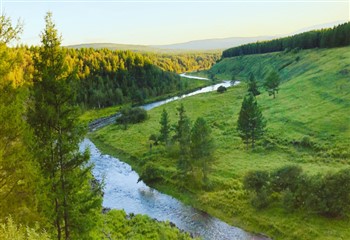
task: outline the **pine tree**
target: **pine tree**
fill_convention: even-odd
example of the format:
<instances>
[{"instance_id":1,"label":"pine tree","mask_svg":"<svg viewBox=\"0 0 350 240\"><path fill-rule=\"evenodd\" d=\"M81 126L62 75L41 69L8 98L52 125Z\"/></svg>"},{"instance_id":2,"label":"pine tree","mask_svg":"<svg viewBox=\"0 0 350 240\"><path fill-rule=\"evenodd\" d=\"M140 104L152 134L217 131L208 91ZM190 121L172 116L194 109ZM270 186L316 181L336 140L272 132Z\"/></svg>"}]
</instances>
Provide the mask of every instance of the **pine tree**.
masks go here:
<instances>
[{"instance_id":1,"label":"pine tree","mask_svg":"<svg viewBox=\"0 0 350 240\"><path fill-rule=\"evenodd\" d=\"M10 80L9 75L19 63L18 51L7 47L7 44L16 39L21 31L21 25L13 26L11 19L4 15L0 17L0 124L0 219L3 220L10 215L17 223L29 224L34 219L38 219L36 202L37 200L35 193L37 189L37 182L41 182L38 176L37 168L30 150L31 133L28 126L24 120L25 110L26 112L25 103L27 100L26 88L17 86L16 83Z\"/></svg>"},{"instance_id":2,"label":"pine tree","mask_svg":"<svg viewBox=\"0 0 350 240\"><path fill-rule=\"evenodd\" d=\"M272 94L274 99L277 92L278 93L280 81L280 77L279 76L275 71L272 71L269 75L265 81L264 86L267 91L268 91L270 97Z\"/></svg>"},{"instance_id":3,"label":"pine tree","mask_svg":"<svg viewBox=\"0 0 350 240\"><path fill-rule=\"evenodd\" d=\"M259 92L257 82L253 74L251 72L248 84L248 92L249 92L255 96L259 95L260 94L260 90Z\"/></svg>"},{"instance_id":4,"label":"pine tree","mask_svg":"<svg viewBox=\"0 0 350 240\"><path fill-rule=\"evenodd\" d=\"M179 118L177 128L177 133L176 137L179 143L179 156L178 167L182 175L186 175L191 168L190 158L191 152L190 148L191 138L191 126L189 118L186 116L185 111L183 104L181 104L179 108L177 108L179 116Z\"/></svg>"},{"instance_id":5,"label":"pine tree","mask_svg":"<svg viewBox=\"0 0 350 240\"><path fill-rule=\"evenodd\" d=\"M239 135L242 139L247 145L247 147L250 141L253 149L257 140L262 137L266 124L260 109L259 108L256 100L252 94L248 94L250 95L245 96L244 100L243 100L237 124L237 130L239 133Z\"/></svg>"},{"instance_id":6,"label":"pine tree","mask_svg":"<svg viewBox=\"0 0 350 240\"><path fill-rule=\"evenodd\" d=\"M161 116L160 125L161 125L160 134L159 140L164 143L167 144L169 139L170 129L169 119L167 111L164 108Z\"/></svg>"},{"instance_id":7,"label":"pine tree","mask_svg":"<svg viewBox=\"0 0 350 240\"><path fill-rule=\"evenodd\" d=\"M57 235L57 239L85 238L96 223L97 214L101 205L101 199L98 195L99 187L91 188L91 168L88 164L89 156L88 152L81 154L79 150L79 144L83 139L85 130L77 125L77 108L72 106L74 99L74 90L71 83L74 79L74 73L68 72L64 52L60 46L61 40L52 21L52 14L48 13L46 17L46 26L41 36L42 46L39 50L38 56L34 59L34 65L36 70L32 92L33 105L28 117L30 124L34 130L36 155L43 175L46 180L47 188L43 190L47 197L43 199L42 208L54 227Z\"/></svg>"},{"instance_id":8,"label":"pine tree","mask_svg":"<svg viewBox=\"0 0 350 240\"><path fill-rule=\"evenodd\" d=\"M212 156L214 149L213 139L211 135L211 130L203 117L198 117L192 129L191 140L191 152L192 158L196 165L200 167L203 171L204 181L208 180L207 179L207 175L209 170L209 164L211 159L212 161Z\"/></svg>"}]
</instances>

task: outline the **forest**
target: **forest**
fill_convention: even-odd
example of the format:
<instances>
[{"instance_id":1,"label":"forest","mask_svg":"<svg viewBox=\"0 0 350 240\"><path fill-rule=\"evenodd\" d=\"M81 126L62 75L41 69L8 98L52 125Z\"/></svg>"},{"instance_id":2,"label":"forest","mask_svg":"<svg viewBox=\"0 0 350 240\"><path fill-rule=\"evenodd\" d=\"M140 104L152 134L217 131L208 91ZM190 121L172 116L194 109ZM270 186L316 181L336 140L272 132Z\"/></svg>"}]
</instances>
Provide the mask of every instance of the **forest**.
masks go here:
<instances>
[{"instance_id":1,"label":"forest","mask_svg":"<svg viewBox=\"0 0 350 240\"><path fill-rule=\"evenodd\" d=\"M270 41L259 42L247 44L232 48L223 51L222 58L227 58L237 56L253 54L258 54L274 52L281 51L288 51L300 49L325 48L330 48L346 46L350 44L350 21L339 25L332 28L319 30L310 31L287 37L275 39Z\"/></svg>"}]
</instances>

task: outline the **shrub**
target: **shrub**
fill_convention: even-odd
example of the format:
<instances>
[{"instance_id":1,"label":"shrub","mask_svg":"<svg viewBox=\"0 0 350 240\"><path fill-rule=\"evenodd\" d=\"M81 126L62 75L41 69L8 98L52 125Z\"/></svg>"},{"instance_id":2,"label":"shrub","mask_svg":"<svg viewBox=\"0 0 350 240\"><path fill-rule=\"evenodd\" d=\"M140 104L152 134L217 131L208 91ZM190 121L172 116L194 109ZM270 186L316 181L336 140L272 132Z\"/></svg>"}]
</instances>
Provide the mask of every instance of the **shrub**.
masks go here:
<instances>
[{"instance_id":1,"label":"shrub","mask_svg":"<svg viewBox=\"0 0 350 240\"><path fill-rule=\"evenodd\" d=\"M120 117L116 119L116 121L118 124L122 124L126 125L131 123L132 124L138 123L142 122L146 120L148 116L147 113L147 111L142 108L136 107L138 108L125 108L121 110L121 115Z\"/></svg>"},{"instance_id":2,"label":"shrub","mask_svg":"<svg viewBox=\"0 0 350 240\"><path fill-rule=\"evenodd\" d=\"M154 163L150 162L148 162L144 167L142 172L138 180L138 181L142 181L141 180L147 183L151 183L157 181L161 179L161 175L162 175L160 171Z\"/></svg>"},{"instance_id":3,"label":"shrub","mask_svg":"<svg viewBox=\"0 0 350 240\"><path fill-rule=\"evenodd\" d=\"M243 182L245 189L250 190L252 190L256 192L259 192L262 188L267 186L269 181L269 176L268 172L264 171L256 170L258 171L254 171L248 172L248 173L244 178L244 182Z\"/></svg>"},{"instance_id":4,"label":"shrub","mask_svg":"<svg viewBox=\"0 0 350 240\"><path fill-rule=\"evenodd\" d=\"M228 90L227 89L227 88L223 86L219 86L217 90L218 93L223 93Z\"/></svg>"},{"instance_id":5,"label":"shrub","mask_svg":"<svg viewBox=\"0 0 350 240\"><path fill-rule=\"evenodd\" d=\"M276 170L276 171L272 173L272 189L277 192L280 192L289 189L294 192L296 190L299 178L302 172L302 170L299 166L295 166L291 165L292 166L286 166Z\"/></svg>"}]
</instances>

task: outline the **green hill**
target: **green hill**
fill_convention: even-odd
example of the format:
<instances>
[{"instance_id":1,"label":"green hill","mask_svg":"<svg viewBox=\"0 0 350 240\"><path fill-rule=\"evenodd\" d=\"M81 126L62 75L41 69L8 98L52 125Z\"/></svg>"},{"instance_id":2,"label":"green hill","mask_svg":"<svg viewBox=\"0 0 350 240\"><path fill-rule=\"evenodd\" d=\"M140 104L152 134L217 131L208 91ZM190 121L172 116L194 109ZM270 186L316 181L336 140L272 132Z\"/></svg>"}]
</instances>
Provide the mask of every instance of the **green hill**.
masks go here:
<instances>
[{"instance_id":1,"label":"green hill","mask_svg":"<svg viewBox=\"0 0 350 240\"><path fill-rule=\"evenodd\" d=\"M216 92L199 95L181 100L192 122L199 116L204 117L211 126L216 145L215 162L209 175L209 187L200 190L190 182L185 185L179 183L176 169L177 161L176 146L166 150L163 146L154 146L150 153L149 135L159 132L159 122L163 106L149 111L150 117L146 122L130 126L126 131L114 124L89 135L99 148L105 152L114 155L131 164L136 171L141 172L146 163L151 162L156 168L154 172L159 179L153 186L226 221L230 224L256 232L262 232L275 239L350 239L349 224L348 219L330 219L301 211L291 212L285 210L281 204L277 203L264 210L259 211L250 206L248 194L242 188L242 178L249 170L273 170L286 165L296 164L309 174L326 173L349 167L350 155L350 47L343 48L307 50L294 52L244 56L224 59L214 66L208 71L223 79L231 78L233 74L236 79L244 81L252 71L260 83L271 69L278 71L283 81L276 99L272 99L264 90L257 98L258 102L267 121L267 132L264 139L259 142L255 151L247 150L239 137L235 127L242 101L247 89L244 82L222 94ZM172 125L177 122L176 108L179 102L172 102L163 107L167 109Z\"/></svg>"}]
</instances>

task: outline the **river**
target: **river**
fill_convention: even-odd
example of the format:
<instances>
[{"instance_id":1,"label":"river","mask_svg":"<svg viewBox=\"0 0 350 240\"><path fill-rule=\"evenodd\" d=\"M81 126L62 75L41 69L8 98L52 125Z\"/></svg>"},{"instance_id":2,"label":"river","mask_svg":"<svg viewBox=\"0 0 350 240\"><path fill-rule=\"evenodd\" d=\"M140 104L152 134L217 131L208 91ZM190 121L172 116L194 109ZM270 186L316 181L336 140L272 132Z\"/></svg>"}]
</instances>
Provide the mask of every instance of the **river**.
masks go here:
<instances>
[{"instance_id":1,"label":"river","mask_svg":"<svg viewBox=\"0 0 350 240\"><path fill-rule=\"evenodd\" d=\"M132 170L131 166L111 156L102 154L89 139L84 139L80 146L81 151L90 147L91 161L94 165L93 174L98 181L104 179L105 184L104 191L103 206L107 208L116 209L124 209L127 213L144 214L161 221L169 221L175 223L177 227L196 236L200 236L204 239L211 240L229 240L240 239L244 240L253 239L268 239L247 232L237 227L231 226L224 222L192 207L184 204L172 197L149 187L142 181L138 182L139 176L136 172ZM143 108L148 110L178 99L206 92L214 91L220 86L230 87L239 83L239 82L232 84L229 80L225 82L201 89L191 93L161 101L144 105ZM111 116L115 119L105 118L107 122L101 121L100 125L93 126L93 130L114 122L118 114Z\"/></svg>"}]
</instances>

